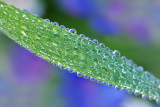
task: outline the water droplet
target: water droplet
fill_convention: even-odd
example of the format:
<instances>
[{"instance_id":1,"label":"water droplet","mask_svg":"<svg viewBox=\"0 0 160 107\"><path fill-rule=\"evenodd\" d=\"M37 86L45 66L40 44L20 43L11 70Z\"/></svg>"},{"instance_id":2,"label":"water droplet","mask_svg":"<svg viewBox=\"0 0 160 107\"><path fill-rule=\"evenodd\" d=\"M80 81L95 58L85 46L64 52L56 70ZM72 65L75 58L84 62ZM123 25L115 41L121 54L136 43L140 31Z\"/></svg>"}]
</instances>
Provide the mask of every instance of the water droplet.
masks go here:
<instances>
[{"instance_id":1,"label":"water droplet","mask_svg":"<svg viewBox=\"0 0 160 107\"><path fill-rule=\"evenodd\" d=\"M121 78L124 78L125 76L122 72L120 75Z\"/></svg>"},{"instance_id":2,"label":"water droplet","mask_svg":"<svg viewBox=\"0 0 160 107\"><path fill-rule=\"evenodd\" d=\"M114 65L117 66L118 66L118 62L115 62Z\"/></svg>"},{"instance_id":3,"label":"water droplet","mask_svg":"<svg viewBox=\"0 0 160 107\"><path fill-rule=\"evenodd\" d=\"M5 7L2 5L1 3L1 7Z\"/></svg>"},{"instance_id":4,"label":"water droplet","mask_svg":"<svg viewBox=\"0 0 160 107\"><path fill-rule=\"evenodd\" d=\"M71 29L67 28L65 29L68 31Z\"/></svg>"},{"instance_id":5,"label":"water droplet","mask_svg":"<svg viewBox=\"0 0 160 107\"><path fill-rule=\"evenodd\" d=\"M126 70L122 69L122 71L125 75L127 73Z\"/></svg>"},{"instance_id":6,"label":"water droplet","mask_svg":"<svg viewBox=\"0 0 160 107\"><path fill-rule=\"evenodd\" d=\"M86 79L90 78L86 75L84 75L82 76Z\"/></svg>"},{"instance_id":7,"label":"water droplet","mask_svg":"<svg viewBox=\"0 0 160 107\"><path fill-rule=\"evenodd\" d=\"M138 66L137 69L139 71L143 71L143 67L142 66Z\"/></svg>"},{"instance_id":8,"label":"water droplet","mask_svg":"<svg viewBox=\"0 0 160 107\"><path fill-rule=\"evenodd\" d=\"M151 100L151 101L155 99L151 96L149 96L149 100Z\"/></svg>"},{"instance_id":9,"label":"water droplet","mask_svg":"<svg viewBox=\"0 0 160 107\"><path fill-rule=\"evenodd\" d=\"M128 93L131 94L134 92L132 90L128 90Z\"/></svg>"},{"instance_id":10,"label":"water droplet","mask_svg":"<svg viewBox=\"0 0 160 107\"><path fill-rule=\"evenodd\" d=\"M116 49L113 53L117 56L120 56L120 52L117 50Z\"/></svg>"},{"instance_id":11,"label":"water droplet","mask_svg":"<svg viewBox=\"0 0 160 107\"><path fill-rule=\"evenodd\" d=\"M95 39L94 38L93 42L97 43L99 42Z\"/></svg>"},{"instance_id":12,"label":"water droplet","mask_svg":"<svg viewBox=\"0 0 160 107\"><path fill-rule=\"evenodd\" d=\"M106 46L102 43L98 44L103 47L104 47Z\"/></svg>"},{"instance_id":13,"label":"water droplet","mask_svg":"<svg viewBox=\"0 0 160 107\"><path fill-rule=\"evenodd\" d=\"M77 34L76 33L78 32L74 29L70 29L69 32Z\"/></svg>"},{"instance_id":14,"label":"water droplet","mask_svg":"<svg viewBox=\"0 0 160 107\"><path fill-rule=\"evenodd\" d=\"M101 84L102 82L103 81L97 80L97 83Z\"/></svg>"},{"instance_id":15,"label":"water droplet","mask_svg":"<svg viewBox=\"0 0 160 107\"><path fill-rule=\"evenodd\" d=\"M108 83L108 87L112 87L114 86L110 83Z\"/></svg>"},{"instance_id":16,"label":"water droplet","mask_svg":"<svg viewBox=\"0 0 160 107\"><path fill-rule=\"evenodd\" d=\"M18 13L20 12L16 11L17 14L20 14Z\"/></svg>"},{"instance_id":17,"label":"water droplet","mask_svg":"<svg viewBox=\"0 0 160 107\"><path fill-rule=\"evenodd\" d=\"M129 63L133 63L133 61L132 60L128 60Z\"/></svg>"},{"instance_id":18,"label":"water droplet","mask_svg":"<svg viewBox=\"0 0 160 107\"><path fill-rule=\"evenodd\" d=\"M77 71L77 76L80 77L82 77L82 74L78 72Z\"/></svg>"},{"instance_id":19,"label":"water droplet","mask_svg":"<svg viewBox=\"0 0 160 107\"><path fill-rule=\"evenodd\" d=\"M148 96L144 94L142 96L143 99L148 99Z\"/></svg>"},{"instance_id":20,"label":"water droplet","mask_svg":"<svg viewBox=\"0 0 160 107\"><path fill-rule=\"evenodd\" d=\"M61 28L64 29L65 29L65 26L64 25L60 25Z\"/></svg>"},{"instance_id":21,"label":"water droplet","mask_svg":"<svg viewBox=\"0 0 160 107\"><path fill-rule=\"evenodd\" d=\"M71 69L69 69L69 72L71 73L75 72Z\"/></svg>"},{"instance_id":22,"label":"water droplet","mask_svg":"<svg viewBox=\"0 0 160 107\"><path fill-rule=\"evenodd\" d=\"M122 88L119 86L115 86L116 91L117 90L120 90Z\"/></svg>"},{"instance_id":23,"label":"water droplet","mask_svg":"<svg viewBox=\"0 0 160 107\"><path fill-rule=\"evenodd\" d=\"M107 85L107 83L106 82L102 82L103 85Z\"/></svg>"},{"instance_id":24,"label":"water droplet","mask_svg":"<svg viewBox=\"0 0 160 107\"><path fill-rule=\"evenodd\" d=\"M111 63L108 65L109 69L113 69L114 65Z\"/></svg>"},{"instance_id":25,"label":"water droplet","mask_svg":"<svg viewBox=\"0 0 160 107\"><path fill-rule=\"evenodd\" d=\"M95 81L95 78L91 77L90 78L91 81Z\"/></svg>"},{"instance_id":26,"label":"water droplet","mask_svg":"<svg viewBox=\"0 0 160 107\"><path fill-rule=\"evenodd\" d=\"M138 84L138 81L134 80L133 79L133 84L136 85Z\"/></svg>"},{"instance_id":27,"label":"water droplet","mask_svg":"<svg viewBox=\"0 0 160 107\"><path fill-rule=\"evenodd\" d=\"M140 94L140 92L136 91L134 93L135 96L139 96Z\"/></svg>"},{"instance_id":28,"label":"water droplet","mask_svg":"<svg viewBox=\"0 0 160 107\"><path fill-rule=\"evenodd\" d=\"M89 37L85 37L86 40L91 40Z\"/></svg>"},{"instance_id":29,"label":"water droplet","mask_svg":"<svg viewBox=\"0 0 160 107\"><path fill-rule=\"evenodd\" d=\"M122 91L125 92L126 92L126 89L125 88L121 88Z\"/></svg>"},{"instance_id":30,"label":"water droplet","mask_svg":"<svg viewBox=\"0 0 160 107\"><path fill-rule=\"evenodd\" d=\"M23 9L23 12L29 13L30 12L26 9Z\"/></svg>"},{"instance_id":31,"label":"water droplet","mask_svg":"<svg viewBox=\"0 0 160 107\"><path fill-rule=\"evenodd\" d=\"M61 69L65 69L65 67L64 66L60 66Z\"/></svg>"},{"instance_id":32,"label":"water droplet","mask_svg":"<svg viewBox=\"0 0 160 107\"><path fill-rule=\"evenodd\" d=\"M120 57L124 60L126 60L128 59L124 56Z\"/></svg>"},{"instance_id":33,"label":"water droplet","mask_svg":"<svg viewBox=\"0 0 160 107\"><path fill-rule=\"evenodd\" d=\"M85 37L84 34L80 34L81 37Z\"/></svg>"},{"instance_id":34,"label":"water droplet","mask_svg":"<svg viewBox=\"0 0 160 107\"><path fill-rule=\"evenodd\" d=\"M105 48L108 50L110 50L110 48L108 47Z\"/></svg>"},{"instance_id":35,"label":"water droplet","mask_svg":"<svg viewBox=\"0 0 160 107\"><path fill-rule=\"evenodd\" d=\"M57 63L54 63L52 64L57 66Z\"/></svg>"},{"instance_id":36,"label":"water droplet","mask_svg":"<svg viewBox=\"0 0 160 107\"><path fill-rule=\"evenodd\" d=\"M59 26L58 22L51 22L51 24L56 25L54 26Z\"/></svg>"}]
</instances>

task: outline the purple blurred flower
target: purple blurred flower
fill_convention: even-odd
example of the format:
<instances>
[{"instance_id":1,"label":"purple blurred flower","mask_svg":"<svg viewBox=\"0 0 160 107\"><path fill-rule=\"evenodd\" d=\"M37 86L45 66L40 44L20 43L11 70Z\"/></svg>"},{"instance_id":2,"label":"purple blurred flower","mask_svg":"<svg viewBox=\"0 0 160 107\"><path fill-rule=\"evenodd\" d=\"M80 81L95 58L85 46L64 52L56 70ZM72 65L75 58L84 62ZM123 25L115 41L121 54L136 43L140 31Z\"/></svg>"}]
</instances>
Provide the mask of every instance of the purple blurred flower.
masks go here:
<instances>
[{"instance_id":1,"label":"purple blurred flower","mask_svg":"<svg viewBox=\"0 0 160 107\"><path fill-rule=\"evenodd\" d=\"M61 8L62 6L65 10L66 11L72 15L79 17L89 17L90 15L93 11L94 9L95 11L95 7L96 8L94 4L94 0L60 0L58 1Z\"/></svg>"},{"instance_id":2,"label":"purple blurred flower","mask_svg":"<svg viewBox=\"0 0 160 107\"><path fill-rule=\"evenodd\" d=\"M101 34L110 35L115 35L128 34L134 37L141 42L147 43L153 41L154 37L158 37L158 30L160 26L158 18L159 16L157 15L159 11L157 11L160 7L160 2L156 1L151 1L153 2L147 1L142 2L140 1L130 1L126 2L122 0L115 0L111 1L99 0L100 1L92 0L59 0L60 7L64 9L64 10L72 15L79 17L85 16L85 17L89 22L89 23L93 29Z\"/></svg>"},{"instance_id":3,"label":"purple blurred flower","mask_svg":"<svg viewBox=\"0 0 160 107\"><path fill-rule=\"evenodd\" d=\"M96 82L92 82L88 79L81 78L77 77L76 73L70 74L66 69L65 72L61 73L64 75L62 81L61 90L59 90L59 93L65 98L67 103L66 106L67 107L121 107L122 102L126 100L125 99L129 97L127 94L120 91L115 91L114 87L112 88L107 87L109 86L104 86L101 84L97 84Z\"/></svg>"},{"instance_id":4,"label":"purple blurred flower","mask_svg":"<svg viewBox=\"0 0 160 107\"><path fill-rule=\"evenodd\" d=\"M14 52L12 54L12 59L13 63L12 61L14 75L15 75L18 82L24 84L24 83L29 84L35 84L40 83L44 80L48 78L46 77L50 75L49 69L51 70L49 63L48 63L36 56L34 56L34 54L25 49L20 47L16 47L14 50Z\"/></svg>"}]
</instances>

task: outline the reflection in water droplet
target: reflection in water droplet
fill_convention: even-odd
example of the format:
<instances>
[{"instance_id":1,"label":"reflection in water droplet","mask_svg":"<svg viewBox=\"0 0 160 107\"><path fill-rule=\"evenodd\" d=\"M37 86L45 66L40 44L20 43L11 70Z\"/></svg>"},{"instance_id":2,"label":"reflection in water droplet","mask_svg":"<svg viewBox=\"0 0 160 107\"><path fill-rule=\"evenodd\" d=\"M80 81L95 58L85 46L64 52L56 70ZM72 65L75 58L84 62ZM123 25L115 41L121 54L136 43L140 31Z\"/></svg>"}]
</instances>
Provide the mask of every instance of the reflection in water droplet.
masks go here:
<instances>
[{"instance_id":1,"label":"reflection in water droplet","mask_svg":"<svg viewBox=\"0 0 160 107\"><path fill-rule=\"evenodd\" d=\"M116 91L117 90L120 90L121 89L120 86L115 86Z\"/></svg>"},{"instance_id":2,"label":"reflection in water droplet","mask_svg":"<svg viewBox=\"0 0 160 107\"><path fill-rule=\"evenodd\" d=\"M90 78L91 81L95 81L95 78L91 77Z\"/></svg>"},{"instance_id":3,"label":"reflection in water droplet","mask_svg":"<svg viewBox=\"0 0 160 107\"><path fill-rule=\"evenodd\" d=\"M159 105L160 103L160 99L157 99L156 101Z\"/></svg>"},{"instance_id":4,"label":"reflection in water droplet","mask_svg":"<svg viewBox=\"0 0 160 107\"><path fill-rule=\"evenodd\" d=\"M132 90L128 90L128 93L131 94L134 92Z\"/></svg>"},{"instance_id":5,"label":"reflection in water droplet","mask_svg":"<svg viewBox=\"0 0 160 107\"><path fill-rule=\"evenodd\" d=\"M78 72L77 71L77 76L80 77L82 77L82 74Z\"/></svg>"},{"instance_id":6,"label":"reflection in water droplet","mask_svg":"<svg viewBox=\"0 0 160 107\"><path fill-rule=\"evenodd\" d=\"M136 91L134 93L135 96L139 96L140 94L140 92Z\"/></svg>"},{"instance_id":7,"label":"reflection in water droplet","mask_svg":"<svg viewBox=\"0 0 160 107\"><path fill-rule=\"evenodd\" d=\"M149 100L153 101L151 100L153 100L155 99L151 96L150 95Z\"/></svg>"},{"instance_id":8,"label":"reflection in water droplet","mask_svg":"<svg viewBox=\"0 0 160 107\"><path fill-rule=\"evenodd\" d=\"M108 83L108 86L110 87L114 86L110 83Z\"/></svg>"},{"instance_id":9,"label":"reflection in water droplet","mask_svg":"<svg viewBox=\"0 0 160 107\"><path fill-rule=\"evenodd\" d=\"M126 89L125 88L121 88L122 91L125 92L126 92Z\"/></svg>"},{"instance_id":10,"label":"reflection in water droplet","mask_svg":"<svg viewBox=\"0 0 160 107\"><path fill-rule=\"evenodd\" d=\"M90 78L86 75L84 75L82 76L86 79Z\"/></svg>"}]
</instances>

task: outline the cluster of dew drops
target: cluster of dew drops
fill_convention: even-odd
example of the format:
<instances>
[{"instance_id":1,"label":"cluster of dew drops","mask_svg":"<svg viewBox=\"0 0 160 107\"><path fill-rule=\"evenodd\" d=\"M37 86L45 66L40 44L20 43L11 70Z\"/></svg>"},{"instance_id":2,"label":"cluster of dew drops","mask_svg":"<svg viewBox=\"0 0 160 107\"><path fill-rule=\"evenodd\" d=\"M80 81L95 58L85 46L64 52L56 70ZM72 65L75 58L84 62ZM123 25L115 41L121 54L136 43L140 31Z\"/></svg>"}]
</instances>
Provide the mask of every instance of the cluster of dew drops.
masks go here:
<instances>
[{"instance_id":1,"label":"cluster of dew drops","mask_svg":"<svg viewBox=\"0 0 160 107\"><path fill-rule=\"evenodd\" d=\"M123 88L119 86L116 86L110 83L103 82L95 79L95 78L87 76L88 75L82 75L81 73L77 72L76 72L78 77L82 77L86 79L90 78L91 81L97 81L97 83L105 85L108 85L108 87L112 87L114 86L116 90L120 90L124 92L126 92L126 91L130 94L135 94L133 95L137 96L141 95L141 93L137 91L133 91L130 89ZM59 25L58 22L50 22L50 20L48 19L43 19L46 21L50 23L60 27L61 28L66 30L72 33L77 34L77 31L75 29L71 29L67 28L63 25ZM101 47L105 48L116 55L116 56L120 56L120 52L117 50L113 51L112 49L111 51L109 47L104 47L106 46L102 43L99 43L98 40L94 39L92 41L95 43L99 44ZM146 94L142 94L142 98L144 99L148 99L152 101L154 100L154 97L145 95ZM66 68L57 64L58 63L53 63L54 65L58 66L63 69L67 69L70 73L74 73L75 72L71 69ZM87 38L84 34L80 34L79 36L87 40L91 40L88 36ZM133 63L133 61L128 59L124 56L120 57L124 60L128 60L129 63ZM139 71L143 71L143 67L142 66L138 66L137 68ZM160 99L155 99L158 104L160 104ZM151 76L153 76L151 73L147 72L145 73L147 73ZM135 66L137 66L136 63ZM160 84L159 87L160 89ZM49 62L51 63L53 62Z\"/></svg>"},{"instance_id":2,"label":"cluster of dew drops","mask_svg":"<svg viewBox=\"0 0 160 107\"><path fill-rule=\"evenodd\" d=\"M108 87L112 87L114 86L117 91L118 90L120 90L124 92L126 92L126 91L130 94L135 94L133 95L137 96L141 95L141 93L137 91L133 91L130 89L123 88L119 86L115 86L113 84L100 81L95 79L95 78L87 76L88 75L82 75L81 73L77 72L77 76L80 77L82 77L86 79L90 78L91 81L97 81L99 84L108 85ZM45 21L61 28L66 30L67 31L71 32L72 33L77 34L77 31L75 29L71 29L67 28L63 25L59 25L58 22L52 22L48 19L44 19ZM117 50L113 51L109 49L111 48L107 47L104 47L106 46L102 43L99 43L98 40L95 39L91 41L95 42L94 43L98 44L104 48L105 48L116 55L116 56L120 56L120 52ZM144 99L148 99L152 101L155 100L156 100L157 103L160 104L160 99L155 99L154 97L150 96L149 96L142 94L142 98ZM72 69L66 68L62 66L57 64L58 63L53 63L54 65L58 66L63 69L67 69L70 73L74 73L74 71ZM87 40L92 40L91 39L87 37L86 38L84 34L80 34L79 36ZM128 60L125 56L120 57L124 60L126 60L130 63L134 63L133 62L132 60ZM143 67L140 66L136 68L140 70L140 71L143 70ZM23 12L29 13L29 11L25 9L24 8ZM5 7L1 4L0 6L3 7ZM153 75L149 73L152 77ZM159 84L159 88L160 90L160 86ZM51 60L50 63L52 63L52 62Z\"/></svg>"}]
</instances>

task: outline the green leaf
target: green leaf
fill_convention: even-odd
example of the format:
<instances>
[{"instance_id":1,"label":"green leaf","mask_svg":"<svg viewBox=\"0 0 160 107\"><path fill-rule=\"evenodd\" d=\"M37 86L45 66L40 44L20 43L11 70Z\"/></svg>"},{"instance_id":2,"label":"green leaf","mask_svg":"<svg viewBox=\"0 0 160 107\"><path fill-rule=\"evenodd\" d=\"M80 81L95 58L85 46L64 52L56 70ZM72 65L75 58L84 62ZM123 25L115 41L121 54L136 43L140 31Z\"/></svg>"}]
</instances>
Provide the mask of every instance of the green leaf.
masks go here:
<instances>
[{"instance_id":1,"label":"green leaf","mask_svg":"<svg viewBox=\"0 0 160 107\"><path fill-rule=\"evenodd\" d=\"M100 83L106 84L106 83L110 86L114 85L117 90L121 90L123 91L128 90L128 93L132 94L133 92L137 96L141 94L143 99L147 99L154 100L158 103L160 103L160 80L148 72L144 71L142 67L137 65L130 60L129 60L124 57L120 57L120 53L117 51L113 51L106 47L102 43L98 44L96 40L92 40L87 37L81 34L77 36L76 32L72 29L68 31L64 26L58 26L53 23L51 23L47 20L42 19L35 15L29 13L25 11L21 11L13 6L0 2L0 29L10 38L22 46L34 53L38 56L62 68L63 69L67 69L71 72L77 72L77 74L80 78L83 75L86 80L89 76L92 81L96 80Z\"/></svg>"}]
</instances>

